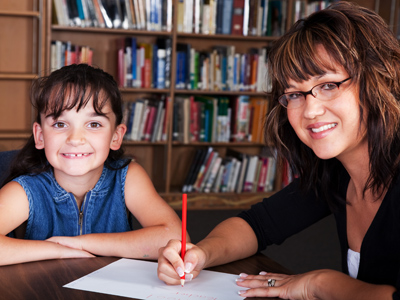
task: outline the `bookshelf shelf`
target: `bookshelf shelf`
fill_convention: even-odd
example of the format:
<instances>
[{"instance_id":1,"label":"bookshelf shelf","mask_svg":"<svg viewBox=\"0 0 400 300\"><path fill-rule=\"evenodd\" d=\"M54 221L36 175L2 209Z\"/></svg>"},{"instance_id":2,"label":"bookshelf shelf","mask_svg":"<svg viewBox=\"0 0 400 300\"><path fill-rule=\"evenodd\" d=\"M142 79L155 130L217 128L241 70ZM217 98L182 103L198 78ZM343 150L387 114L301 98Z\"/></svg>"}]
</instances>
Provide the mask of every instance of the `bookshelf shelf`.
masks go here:
<instances>
[{"instance_id":1,"label":"bookshelf shelf","mask_svg":"<svg viewBox=\"0 0 400 300\"><path fill-rule=\"evenodd\" d=\"M177 89L173 92L176 94L181 94L202 95L220 95L233 96L242 95L255 96L264 97L267 95L263 92L249 91L230 91L200 90L185 90Z\"/></svg>"},{"instance_id":2,"label":"bookshelf shelf","mask_svg":"<svg viewBox=\"0 0 400 300\"><path fill-rule=\"evenodd\" d=\"M154 31L138 30L128 29L106 28L83 27L62 26L58 25L52 25L50 29L54 31L77 32L86 32L100 34L110 34L114 35L119 34L123 35L146 36L171 36L172 34L171 32L161 31Z\"/></svg>"},{"instance_id":3,"label":"bookshelf shelf","mask_svg":"<svg viewBox=\"0 0 400 300\"><path fill-rule=\"evenodd\" d=\"M40 18L41 16L40 12L32 11L6 11L0 10L0 16L11 17L26 17L30 18L34 17L36 18Z\"/></svg>"},{"instance_id":4,"label":"bookshelf shelf","mask_svg":"<svg viewBox=\"0 0 400 300\"><path fill-rule=\"evenodd\" d=\"M241 42L246 41L251 42L249 41L264 42L269 42L273 41L277 39L277 37L269 36L247 36L235 35L213 34L202 34L186 33L182 33L180 32L176 34L178 39L182 38L189 39L201 39L220 40L235 41L239 41Z\"/></svg>"}]
</instances>

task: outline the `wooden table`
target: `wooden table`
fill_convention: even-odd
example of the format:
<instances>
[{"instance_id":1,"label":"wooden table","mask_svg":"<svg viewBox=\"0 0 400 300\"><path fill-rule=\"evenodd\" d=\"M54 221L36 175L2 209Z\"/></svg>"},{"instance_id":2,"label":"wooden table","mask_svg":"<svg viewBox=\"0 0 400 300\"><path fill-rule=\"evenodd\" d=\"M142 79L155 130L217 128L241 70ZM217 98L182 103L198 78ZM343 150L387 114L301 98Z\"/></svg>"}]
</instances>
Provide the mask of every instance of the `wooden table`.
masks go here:
<instances>
[{"instance_id":1,"label":"wooden table","mask_svg":"<svg viewBox=\"0 0 400 300\"><path fill-rule=\"evenodd\" d=\"M32 300L36 299L45 300L50 300L54 299L61 300L77 300L81 299L88 300L93 299L98 300L109 299L133 299L128 298L65 288L62 286L68 283L86 275L119 259L112 257L97 257L95 258L90 258L50 260L19 264L0 267L0 300ZM258 254L249 258L216 267L210 268L208 270L237 274L244 272L250 274L257 274L261 271L267 271L285 273L290 274L290 271L280 265L262 254ZM266 298L256 298L261 300ZM277 298L267 298L270 299L279 299Z\"/></svg>"}]
</instances>

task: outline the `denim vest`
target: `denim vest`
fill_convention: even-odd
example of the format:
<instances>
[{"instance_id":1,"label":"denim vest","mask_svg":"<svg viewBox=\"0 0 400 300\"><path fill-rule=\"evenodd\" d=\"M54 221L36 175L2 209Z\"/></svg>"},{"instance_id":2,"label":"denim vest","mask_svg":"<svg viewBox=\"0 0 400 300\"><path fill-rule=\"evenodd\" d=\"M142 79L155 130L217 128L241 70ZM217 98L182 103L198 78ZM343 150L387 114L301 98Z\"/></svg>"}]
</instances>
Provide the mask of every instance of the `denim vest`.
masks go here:
<instances>
[{"instance_id":1,"label":"denim vest","mask_svg":"<svg viewBox=\"0 0 400 300\"><path fill-rule=\"evenodd\" d=\"M53 236L75 236L83 234L99 233L125 232L132 229L129 220L125 203L124 190L126 177L128 166L114 171L104 166L99 180L96 184L94 188L87 193L80 209L78 209L77 202L73 194L66 191L57 183L52 171L46 172L36 175L23 175L13 180L17 182L24 188L29 201L29 214L25 236L25 239L39 240L43 240ZM113 166L122 166L125 160L116 161Z\"/></svg>"}]
</instances>

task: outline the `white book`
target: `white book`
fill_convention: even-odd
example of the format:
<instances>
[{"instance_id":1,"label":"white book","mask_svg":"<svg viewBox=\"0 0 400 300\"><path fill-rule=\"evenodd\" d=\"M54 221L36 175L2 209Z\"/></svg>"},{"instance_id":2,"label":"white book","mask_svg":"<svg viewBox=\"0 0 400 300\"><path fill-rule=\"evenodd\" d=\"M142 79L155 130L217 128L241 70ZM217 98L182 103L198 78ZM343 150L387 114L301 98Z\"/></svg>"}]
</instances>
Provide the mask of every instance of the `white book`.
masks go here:
<instances>
[{"instance_id":1,"label":"white book","mask_svg":"<svg viewBox=\"0 0 400 300\"><path fill-rule=\"evenodd\" d=\"M242 162L239 175L238 178L236 188L236 192L239 193L243 192L243 188L245 176L247 170L248 162L249 158L247 154L243 154Z\"/></svg>"},{"instance_id":2,"label":"white book","mask_svg":"<svg viewBox=\"0 0 400 300\"><path fill-rule=\"evenodd\" d=\"M140 124L139 123L139 128L137 140L140 141L143 139L144 139L144 128L149 114L150 108L148 105L149 100L147 99L146 98L143 102L143 107Z\"/></svg>"},{"instance_id":3,"label":"white book","mask_svg":"<svg viewBox=\"0 0 400 300\"><path fill-rule=\"evenodd\" d=\"M163 106L163 101L159 101L158 104L157 109L157 113L154 125L153 132L151 138L151 142L155 142L157 141L157 137L159 133L159 129L160 125Z\"/></svg>"},{"instance_id":4,"label":"white book","mask_svg":"<svg viewBox=\"0 0 400 300\"><path fill-rule=\"evenodd\" d=\"M210 172L210 174L204 188L204 192L209 193L217 177L218 172L220 168L222 160L222 158L218 156L215 160L212 166L212 168Z\"/></svg>"},{"instance_id":5,"label":"white book","mask_svg":"<svg viewBox=\"0 0 400 300\"><path fill-rule=\"evenodd\" d=\"M132 127L131 133L130 140L137 141L138 139L140 125L142 112L143 110L143 101L140 100L135 102L135 109L133 118Z\"/></svg>"},{"instance_id":6,"label":"white book","mask_svg":"<svg viewBox=\"0 0 400 300\"><path fill-rule=\"evenodd\" d=\"M160 122L158 127L157 128L157 133L156 140L154 141L158 142L162 140L162 132L165 116L165 111L166 111L164 107L162 109Z\"/></svg>"},{"instance_id":7,"label":"white book","mask_svg":"<svg viewBox=\"0 0 400 300\"><path fill-rule=\"evenodd\" d=\"M274 187L274 183L276 174L276 161L275 157L271 157L268 157L268 166L266 179L264 187L264 191L266 192L273 191Z\"/></svg>"},{"instance_id":8,"label":"white book","mask_svg":"<svg viewBox=\"0 0 400 300\"><path fill-rule=\"evenodd\" d=\"M249 161L247 170L245 178L243 191L246 192L251 192L253 187L255 177L255 173L257 169L258 159L259 159L258 156L254 155L249 158Z\"/></svg>"},{"instance_id":9,"label":"white book","mask_svg":"<svg viewBox=\"0 0 400 300\"><path fill-rule=\"evenodd\" d=\"M216 193L220 192L220 189L222 177L224 173L225 166L221 164L217 174L216 178L212 187L212 191Z\"/></svg>"},{"instance_id":10,"label":"white book","mask_svg":"<svg viewBox=\"0 0 400 300\"><path fill-rule=\"evenodd\" d=\"M214 151L214 156L213 154L211 162L209 165L204 175L204 177L200 185L200 188L197 190L200 192L204 191L204 189L209 178L214 165L216 161L216 160L219 156L218 152Z\"/></svg>"},{"instance_id":11,"label":"white book","mask_svg":"<svg viewBox=\"0 0 400 300\"><path fill-rule=\"evenodd\" d=\"M228 190L230 192L234 192L237 185L238 178L242 163L241 161L236 159L235 162L235 167L233 171L231 182L230 182Z\"/></svg>"}]
</instances>

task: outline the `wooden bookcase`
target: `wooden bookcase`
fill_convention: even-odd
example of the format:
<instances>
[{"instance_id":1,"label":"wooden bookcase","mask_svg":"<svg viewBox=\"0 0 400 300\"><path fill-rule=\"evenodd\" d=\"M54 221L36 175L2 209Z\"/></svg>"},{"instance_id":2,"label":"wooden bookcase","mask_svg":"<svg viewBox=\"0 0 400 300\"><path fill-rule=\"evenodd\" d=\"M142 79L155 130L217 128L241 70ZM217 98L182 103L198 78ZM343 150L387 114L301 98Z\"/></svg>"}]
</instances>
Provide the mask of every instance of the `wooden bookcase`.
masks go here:
<instances>
[{"instance_id":1,"label":"wooden bookcase","mask_svg":"<svg viewBox=\"0 0 400 300\"><path fill-rule=\"evenodd\" d=\"M245 95L265 97L265 93L251 92L224 92L175 90L176 58L176 44L181 43L188 43L193 47L200 50L209 50L216 45L235 45L237 52L245 52L252 47L262 48L268 45L277 38L271 37L261 37L193 34L177 32L177 25L171 32L113 29L66 27L52 24L52 0L26 0L20 1L6 0L0 2L0 28L13 28L12 31L0 31L0 111L0 151L19 148L31 134L33 114L29 101L29 88L33 78L41 74L48 74L50 69L50 46L52 40L70 41L75 44L89 46L94 49L93 65L99 66L117 78L117 39L135 36L139 42L154 43L158 37L172 37L171 87L167 90L127 88L121 89L125 101L134 101L139 98L162 93L171 97L172 103L175 97L182 94L191 95L221 95L230 96ZM172 114L170 113L168 141L155 143L126 141L124 145L127 154L132 155L145 168L159 193L172 207L179 209L181 205L181 190L190 165L197 147L213 146L223 158L228 148L253 155L260 154L265 144L245 142L219 143L195 143L183 144L172 140ZM274 191L269 193L192 193L188 195L188 207L192 209L220 209L224 208L245 209L281 188L280 172L278 168ZM287 0L287 16L291 16L295 0ZM177 10L178 0L174 0L173 24L177 24ZM286 29L291 25L291 18L287 17ZM372 8L372 1L368 1L368 7ZM9 41L5 47L4 39Z\"/></svg>"}]
</instances>

